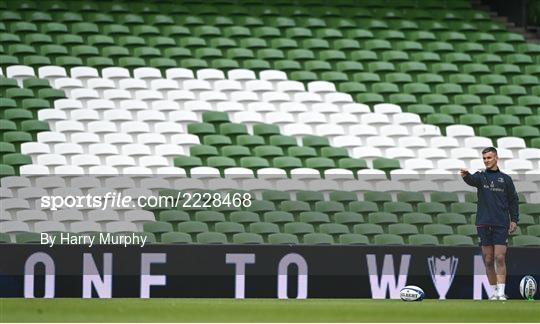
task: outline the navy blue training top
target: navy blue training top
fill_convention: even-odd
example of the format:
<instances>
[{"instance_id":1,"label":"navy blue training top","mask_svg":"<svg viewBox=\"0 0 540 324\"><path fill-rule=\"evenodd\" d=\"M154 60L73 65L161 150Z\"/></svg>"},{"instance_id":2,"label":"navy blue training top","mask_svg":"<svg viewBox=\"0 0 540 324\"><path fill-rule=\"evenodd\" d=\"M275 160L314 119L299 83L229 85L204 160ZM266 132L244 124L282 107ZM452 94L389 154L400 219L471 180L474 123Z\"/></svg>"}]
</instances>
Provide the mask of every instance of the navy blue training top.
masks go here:
<instances>
[{"instance_id":1,"label":"navy blue training top","mask_svg":"<svg viewBox=\"0 0 540 324\"><path fill-rule=\"evenodd\" d=\"M487 225L509 227L510 219L514 222L518 223L519 219L519 198L511 177L497 169L496 171L486 169L472 174L468 174L462 178L466 183L477 188L477 193L478 201L477 208L476 225Z\"/></svg>"}]
</instances>

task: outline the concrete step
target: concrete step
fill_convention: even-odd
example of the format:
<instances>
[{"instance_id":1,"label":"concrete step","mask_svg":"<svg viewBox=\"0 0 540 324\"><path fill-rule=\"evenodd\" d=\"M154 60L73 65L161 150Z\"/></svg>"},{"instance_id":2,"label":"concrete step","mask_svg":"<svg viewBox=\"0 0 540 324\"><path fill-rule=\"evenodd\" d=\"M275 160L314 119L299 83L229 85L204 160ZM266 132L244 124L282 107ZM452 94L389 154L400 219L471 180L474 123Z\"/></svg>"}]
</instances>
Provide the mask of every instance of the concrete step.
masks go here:
<instances>
[{"instance_id":1,"label":"concrete step","mask_svg":"<svg viewBox=\"0 0 540 324\"><path fill-rule=\"evenodd\" d=\"M501 16L495 11L491 9L489 5L485 4L480 0L470 0L471 6L473 9L485 11L491 16L493 21L499 22L505 25L508 30L512 32L522 34L527 41L540 44L540 28L534 27L528 27L526 30L525 28L516 26L514 22L508 20L507 16Z\"/></svg>"}]
</instances>

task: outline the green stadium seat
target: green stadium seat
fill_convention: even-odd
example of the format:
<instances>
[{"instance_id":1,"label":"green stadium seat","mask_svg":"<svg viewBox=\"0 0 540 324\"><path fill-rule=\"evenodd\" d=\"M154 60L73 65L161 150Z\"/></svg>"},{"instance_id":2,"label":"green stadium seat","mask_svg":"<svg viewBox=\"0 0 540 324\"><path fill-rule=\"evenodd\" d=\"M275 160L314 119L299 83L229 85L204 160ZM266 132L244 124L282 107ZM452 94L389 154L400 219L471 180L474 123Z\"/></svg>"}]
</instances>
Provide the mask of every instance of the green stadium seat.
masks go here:
<instances>
[{"instance_id":1,"label":"green stadium seat","mask_svg":"<svg viewBox=\"0 0 540 324\"><path fill-rule=\"evenodd\" d=\"M30 156L24 154L18 153L9 153L2 156L2 163L8 165L15 167L19 167L23 165L32 164L32 160Z\"/></svg>"},{"instance_id":2,"label":"green stadium seat","mask_svg":"<svg viewBox=\"0 0 540 324\"><path fill-rule=\"evenodd\" d=\"M370 245L369 240L367 236L360 234L343 234L339 236L339 241L341 244L354 245Z\"/></svg>"},{"instance_id":3,"label":"green stadium seat","mask_svg":"<svg viewBox=\"0 0 540 324\"><path fill-rule=\"evenodd\" d=\"M221 149L221 154L227 157L234 159L236 163L238 163L240 158L250 156L251 154L250 150L246 147L245 146L233 145L226 145L228 146L223 146Z\"/></svg>"},{"instance_id":4,"label":"green stadium seat","mask_svg":"<svg viewBox=\"0 0 540 324\"><path fill-rule=\"evenodd\" d=\"M454 234L452 227L448 225L442 224L428 224L423 226L423 233L432 235L437 236L450 235Z\"/></svg>"},{"instance_id":5,"label":"green stadium seat","mask_svg":"<svg viewBox=\"0 0 540 324\"><path fill-rule=\"evenodd\" d=\"M81 59L90 57L99 56L100 52L97 47L86 45L78 45L72 47L70 52L71 52L72 57L76 57ZM128 55L118 55L127 51L127 49L123 47L119 47L117 48L122 48L121 53L117 52L116 53L114 49L118 46L109 46L103 48L102 51L103 54L108 57L108 54L113 54L109 56L115 58L123 56L130 56ZM56 59L63 58L61 57L57 57ZM113 50L109 50L110 47Z\"/></svg>"},{"instance_id":6,"label":"green stadium seat","mask_svg":"<svg viewBox=\"0 0 540 324\"><path fill-rule=\"evenodd\" d=\"M162 234L169 232L173 232L173 228L171 224L167 222L161 221L156 221L152 222L147 222L143 224L144 233L145 232L146 232L154 234L158 240L160 239Z\"/></svg>"},{"instance_id":7,"label":"green stadium seat","mask_svg":"<svg viewBox=\"0 0 540 324\"><path fill-rule=\"evenodd\" d=\"M473 246L475 245L472 238L468 236L456 234L454 235L448 235L443 237L443 245L452 246Z\"/></svg>"},{"instance_id":8,"label":"green stadium seat","mask_svg":"<svg viewBox=\"0 0 540 324\"><path fill-rule=\"evenodd\" d=\"M342 224L329 223L327 224L321 224L319 227L319 231L322 233L328 234L333 236L335 242L337 242L340 235L344 234L348 234L350 232L348 227L346 225Z\"/></svg>"},{"instance_id":9,"label":"green stadium seat","mask_svg":"<svg viewBox=\"0 0 540 324\"><path fill-rule=\"evenodd\" d=\"M537 66L539 65L534 64L532 65L530 65L525 68L525 73L536 76L540 75L540 67Z\"/></svg>"},{"instance_id":10,"label":"green stadium seat","mask_svg":"<svg viewBox=\"0 0 540 324\"><path fill-rule=\"evenodd\" d=\"M309 203L312 208L316 202L322 201L324 200L324 196L321 192L315 191L300 191L296 192L296 200L297 200Z\"/></svg>"},{"instance_id":11,"label":"green stadium seat","mask_svg":"<svg viewBox=\"0 0 540 324\"><path fill-rule=\"evenodd\" d=\"M193 242L191 237L190 235L186 233L174 232L166 232L168 233L163 233L161 236L161 243L168 244L188 244Z\"/></svg>"},{"instance_id":12,"label":"green stadium seat","mask_svg":"<svg viewBox=\"0 0 540 324\"><path fill-rule=\"evenodd\" d=\"M474 75L468 74L461 74L457 73L459 74L453 74L449 76L449 82L451 82L462 86L463 89L465 89L467 85L472 85L476 84L477 80L477 79Z\"/></svg>"},{"instance_id":13,"label":"green stadium seat","mask_svg":"<svg viewBox=\"0 0 540 324\"><path fill-rule=\"evenodd\" d=\"M248 134L246 126L244 124L232 123L224 123L219 125L219 133L223 135L229 136L232 138L239 135L246 135Z\"/></svg>"},{"instance_id":14,"label":"green stadium seat","mask_svg":"<svg viewBox=\"0 0 540 324\"><path fill-rule=\"evenodd\" d=\"M5 142L0 142L0 153L4 154L9 153L14 153L16 152L15 147L13 144Z\"/></svg>"},{"instance_id":15,"label":"green stadium seat","mask_svg":"<svg viewBox=\"0 0 540 324\"><path fill-rule=\"evenodd\" d=\"M457 105L452 104L448 105L444 105L440 107L441 114L445 114L450 115L455 118L457 116L462 115L467 113L467 108L461 105Z\"/></svg>"},{"instance_id":16,"label":"green stadium seat","mask_svg":"<svg viewBox=\"0 0 540 324\"><path fill-rule=\"evenodd\" d=\"M114 62L111 58L98 56L90 57L85 60L87 65L101 69L114 66ZM142 67L145 65L144 60L135 58L119 58L119 65L130 68Z\"/></svg>"},{"instance_id":17,"label":"green stadium seat","mask_svg":"<svg viewBox=\"0 0 540 324\"><path fill-rule=\"evenodd\" d=\"M305 223L303 222L292 222L284 225L284 229L285 233L287 233L297 235L302 235L315 232L315 230L312 224Z\"/></svg>"},{"instance_id":18,"label":"green stadium seat","mask_svg":"<svg viewBox=\"0 0 540 324\"><path fill-rule=\"evenodd\" d=\"M34 78L23 79L23 87L26 88L34 90L39 90L45 88L49 88L51 87L48 80L44 79ZM14 82L15 86L17 86L17 82ZM13 80L11 79L6 79L9 80Z\"/></svg>"},{"instance_id":19,"label":"green stadium seat","mask_svg":"<svg viewBox=\"0 0 540 324\"><path fill-rule=\"evenodd\" d=\"M162 210L164 211L160 211L158 217L159 221L171 223L176 228L178 223L191 220L189 215L187 212L178 210Z\"/></svg>"},{"instance_id":20,"label":"green stadium seat","mask_svg":"<svg viewBox=\"0 0 540 324\"><path fill-rule=\"evenodd\" d=\"M469 216L477 211L477 208L476 204L469 202L455 202L450 205L450 211L453 213L463 214Z\"/></svg>"},{"instance_id":21,"label":"green stadium seat","mask_svg":"<svg viewBox=\"0 0 540 324\"><path fill-rule=\"evenodd\" d=\"M267 159L272 159L283 156L284 154L283 150L279 147L270 145L261 145L263 146L258 146L253 149L252 152L253 152L255 156L261 157Z\"/></svg>"},{"instance_id":22,"label":"green stadium seat","mask_svg":"<svg viewBox=\"0 0 540 324\"><path fill-rule=\"evenodd\" d=\"M462 87L458 84L446 83L442 83L444 84L439 84L435 86L435 91L440 94L447 95L461 94L463 91Z\"/></svg>"},{"instance_id":23,"label":"green stadium seat","mask_svg":"<svg viewBox=\"0 0 540 324\"><path fill-rule=\"evenodd\" d=\"M224 214L216 211L206 210L200 210L202 211L197 211L195 214L195 219L196 221L205 223L208 225L209 229L213 231L216 223L225 221L225 217Z\"/></svg>"},{"instance_id":24,"label":"green stadium seat","mask_svg":"<svg viewBox=\"0 0 540 324\"><path fill-rule=\"evenodd\" d=\"M203 233L199 233L196 235L197 241L198 243L205 244L226 244L228 243L226 235L222 233L210 232L201 232Z\"/></svg>"},{"instance_id":25,"label":"green stadium seat","mask_svg":"<svg viewBox=\"0 0 540 324\"><path fill-rule=\"evenodd\" d=\"M274 27L265 26L261 26L263 27L257 27L252 30L253 32L252 34L257 37L264 38L279 38L281 35L280 30Z\"/></svg>"},{"instance_id":26,"label":"green stadium seat","mask_svg":"<svg viewBox=\"0 0 540 324\"><path fill-rule=\"evenodd\" d=\"M5 233L0 233L0 243L11 243L11 240L9 234Z\"/></svg>"},{"instance_id":27,"label":"green stadium seat","mask_svg":"<svg viewBox=\"0 0 540 324\"><path fill-rule=\"evenodd\" d=\"M0 55L0 66L5 68L6 67L11 65L15 65L19 64L19 60L16 56L10 55Z\"/></svg>"},{"instance_id":28,"label":"green stadium seat","mask_svg":"<svg viewBox=\"0 0 540 324\"><path fill-rule=\"evenodd\" d=\"M13 88L18 88L18 84L16 80L4 77L0 77L0 89L2 92L2 94L4 94L6 89ZM26 87L24 88L28 88L30 87Z\"/></svg>"},{"instance_id":29,"label":"green stadium seat","mask_svg":"<svg viewBox=\"0 0 540 324\"><path fill-rule=\"evenodd\" d=\"M518 84L522 86L533 86L538 84L539 83L538 78L532 75L528 75L524 74L522 75L516 75L516 76L512 78L513 83Z\"/></svg>"},{"instance_id":30,"label":"green stadium seat","mask_svg":"<svg viewBox=\"0 0 540 324\"><path fill-rule=\"evenodd\" d=\"M176 67L176 61L168 58L153 58L149 60L149 64L154 67L160 69L162 72L170 68Z\"/></svg>"},{"instance_id":31,"label":"green stadium seat","mask_svg":"<svg viewBox=\"0 0 540 324\"><path fill-rule=\"evenodd\" d=\"M328 139L328 138L320 136L304 136L302 140L304 146L312 147L316 149L317 149L330 146Z\"/></svg>"},{"instance_id":32,"label":"green stadium seat","mask_svg":"<svg viewBox=\"0 0 540 324\"><path fill-rule=\"evenodd\" d=\"M201 69L209 67L207 61L200 59L183 59L185 60L181 60L180 65L186 68L191 69Z\"/></svg>"},{"instance_id":33,"label":"green stadium seat","mask_svg":"<svg viewBox=\"0 0 540 324\"><path fill-rule=\"evenodd\" d=\"M329 43L327 40L315 38L310 38L302 41L301 43L303 47L314 52L316 52L329 49L330 47Z\"/></svg>"},{"instance_id":34,"label":"green stadium seat","mask_svg":"<svg viewBox=\"0 0 540 324\"><path fill-rule=\"evenodd\" d=\"M318 53L318 58L322 61L331 62L344 61L348 58L346 56L343 52L336 50L325 50Z\"/></svg>"},{"instance_id":35,"label":"green stadium seat","mask_svg":"<svg viewBox=\"0 0 540 324\"><path fill-rule=\"evenodd\" d=\"M350 170L354 173L356 174L359 170L366 169L368 168L367 163L366 161L362 159L348 158L343 158L338 161L338 167Z\"/></svg>"},{"instance_id":36,"label":"green stadium seat","mask_svg":"<svg viewBox=\"0 0 540 324\"><path fill-rule=\"evenodd\" d=\"M17 233L15 236L15 242L19 244L40 244L41 240L40 237L41 237L40 233L26 232L22 232L24 233Z\"/></svg>"},{"instance_id":37,"label":"green stadium seat","mask_svg":"<svg viewBox=\"0 0 540 324\"><path fill-rule=\"evenodd\" d=\"M214 59L216 60L212 60L211 65L212 68L215 68L220 70L227 71L234 69L240 68L240 66L237 61L232 60L228 59Z\"/></svg>"},{"instance_id":38,"label":"green stadium seat","mask_svg":"<svg viewBox=\"0 0 540 324\"><path fill-rule=\"evenodd\" d=\"M472 125L484 125L484 119L480 119L475 115L482 115L484 118L485 116L486 124L488 119L492 122L493 116L501 114L499 107L491 105L475 105L472 110L473 114L472 113L470 119L466 121L470 123L472 122ZM467 114L462 114L465 115Z\"/></svg>"},{"instance_id":39,"label":"green stadium seat","mask_svg":"<svg viewBox=\"0 0 540 324\"><path fill-rule=\"evenodd\" d=\"M433 192L430 194L431 202L438 202L444 204L448 207L451 204L459 201L458 196L456 193L442 192Z\"/></svg>"},{"instance_id":40,"label":"green stadium seat","mask_svg":"<svg viewBox=\"0 0 540 324\"><path fill-rule=\"evenodd\" d=\"M512 239L513 246L534 247L539 247L540 245L540 237L533 236L527 235L517 235L519 236L514 236Z\"/></svg>"},{"instance_id":41,"label":"green stadium seat","mask_svg":"<svg viewBox=\"0 0 540 324\"><path fill-rule=\"evenodd\" d=\"M418 204L418 212L424 213L428 214L433 215L446 212L446 208L444 204L436 202L423 202Z\"/></svg>"},{"instance_id":42,"label":"green stadium seat","mask_svg":"<svg viewBox=\"0 0 540 324\"><path fill-rule=\"evenodd\" d=\"M465 225L461 225L457 226L457 234L468 236L472 236L470 237L476 238L477 234L477 229L475 225L471 224L463 224Z\"/></svg>"},{"instance_id":43,"label":"green stadium seat","mask_svg":"<svg viewBox=\"0 0 540 324\"><path fill-rule=\"evenodd\" d=\"M275 210L274 205L271 203L278 204L279 204L285 201L289 201L290 199L289 193L283 191L273 190L267 190L262 192L262 198L268 202L264 203L265 208L268 208L269 204L272 204L270 211Z\"/></svg>"},{"instance_id":44,"label":"green stadium seat","mask_svg":"<svg viewBox=\"0 0 540 324\"><path fill-rule=\"evenodd\" d=\"M287 244L289 245L294 244L299 244L299 241L297 236L292 234L282 233L273 233L268 236L268 243L271 244L276 244L280 245Z\"/></svg>"},{"instance_id":45,"label":"green stadium seat","mask_svg":"<svg viewBox=\"0 0 540 324\"><path fill-rule=\"evenodd\" d=\"M412 245L430 245L435 246L439 245L439 242L436 236L431 235L427 234L418 234L414 235L409 236L409 244Z\"/></svg>"},{"instance_id":46,"label":"green stadium seat","mask_svg":"<svg viewBox=\"0 0 540 324\"><path fill-rule=\"evenodd\" d=\"M540 237L540 225L530 225L528 226L527 227L527 234L531 236L535 236ZM521 220L520 223L521 225Z\"/></svg>"},{"instance_id":47,"label":"green stadium seat","mask_svg":"<svg viewBox=\"0 0 540 324\"><path fill-rule=\"evenodd\" d=\"M358 224L354 225L353 229L354 233L366 235L366 236L371 237L378 234L383 234L383 230L382 226L375 224L365 223L367 224Z\"/></svg>"},{"instance_id":48,"label":"green stadium seat","mask_svg":"<svg viewBox=\"0 0 540 324\"><path fill-rule=\"evenodd\" d=\"M28 89L12 88L7 88L4 93L5 97L10 98L17 101L22 101L23 99L27 99L34 98L34 93L32 90Z\"/></svg>"},{"instance_id":49,"label":"green stadium seat","mask_svg":"<svg viewBox=\"0 0 540 324\"><path fill-rule=\"evenodd\" d=\"M356 50L358 50L361 48L360 44L357 40L351 39L338 39L333 42L333 48L334 48L343 52L348 52Z\"/></svg>"},{"instance_id":50,"label":"green stadium seat","mask_svg":"<svg viewBox=\"0 0 540 324\"><path fill-rule=\"evenodd\" d=\"M37 141L37 133L40 132L45 131L49 131L49 124L46 122L41 121L37 120L26 120L21 122L21 130L25 132L27 132L33 135L34 140Z\"/></svg>"},{"instance_id":51,"label":"green stadium seat","mask_svg":"<svg viewBox=\"0 0 540 324\"><path fill-rule=\"evenodd\" d=\"M33 140L33 139L30 133L26 132L18 131L5 131L3 135L3 141L11 143L15 145L17 150L20 149L20 144L25 142L29 142ZM3 128L6 125L2 125Z\"/></svg>"},{"instance_id":52,"label":"green stadium seat","mask_svg":"<svg viewBox=\"0 0 540 324\"><path fill-rule=\"evenodd\" d=\"M339 191L338 190L330 192L329 197L331 201L334 201L342 203L345 207L347 209L349 203L358 200L358 198L355 192L343 191Z\"/></svg>"},{"instance_id":53,"label":"green stadium seat","mask_svg":"<svg viewBox=\"0 0 540 324\"><path fill-rule=\"evenodd\" d=\"M265 144L264 139L263 137L255 135L239 135L236 139L237 144L242 146L246 146L247 147L252 148L259 145L263 145Z\"/></svg>"},{"instance_id":54,"label":"green stadium seat","mask_svg":"<svg viewBox=\"0 0 540 324\"><path fill-rule=\"evenodd\" d=\"M399 218L402 219L402 215L405 213L413 212L413 207L411 204L404 202L385 202L383 205L383 211L385 212L392 213L398 215Z\"/></svg>"},{"instance_id":55,"label":"green stadium seat","mask_svg":"<svg viewBox=\"0 0 540 324\"><path fill-rule=\"evenodd\" d=\"M519 226L521 227L525 227L529 225L535 225L536 222L535 221L533 216L526 214L520 213L519 218Z\"/></svg>"},{"instance_id":56,"label":"green stadium seat","mask_svg":"<svg viewBox=\"0 0 540 324\"><path fill-rule=\"evenodd\" d=\"M207 159L210 157L219 155L217 148L213 146L207 145L195 145L191 147L190 148L190 154L194 157L200 158L203 163L207 163Z\"/></svg>"},{"instance_id":57,"label":"green stadium seat","mask_svg":"<svg viewBox=\"0 0 540 324\"><path fill-rule=\"evenodd\" d=\"M221 135L217 135L211 134L213 135L205 135L203 138L202 142L206 145L212 146L218 148L218 149L224 146L231 145L232 145L232 141L231 140L228 136Z\"/></svg>"},{"instance_id":58,"label":"green stadium seat","mask_svg":"<svg viewBox=\"0 0 540 324\"><path fill-rule=\"evenodd\" d=\"M394 214L386 212L376 212L374 213L370 213L368 216L368 222L374 224L382 225L384 229L388 228L388 224L393 224L398 222L398 218L396 214Z\"/></svg>"},{"instance_id":59,"label":"green stadium seat","mask_svg":"<svg viewBox=\"0 0 540 324\"><path fill-rule=\"evenodd\" d=\"M374 236L374 244L381 245L403 245L405 244L403 239L401 236L392 234L379 234Z\"/></svg>"},{"instance_id":60,"label":"green stadium seat","mask_svg":"<svg viewBox=\"0 0 540 324\"><path fill-rule=\"evenodd\" d=\"M338 212L340 213L335 213L333 218L336 223L346 225L349 227L349 230L352 230L354 225L364 223L364 216L361 214L353 212Z\"/></svg>"},{"instance_id":61,"label":"green stadium seat","mask_svg":"<svg viewBox=\"0 0 540 324\"><path fill-rule=\"evenodd\" d=\"M252 211L233 211L229 216L230 221L233 222L241 224L246 226L252 223L260 222L260 218L258 214L256 212ZM263 202L261 201L253 201L251 206L249 207L257 207L257 203ZM262 208L261 204L258 205Z\"/></svg>"},{"instance_id":62,"label":"green stadium seat","mask_svg":"<svg viewBox=\"0 0 540 324\"><path fill-rule=\"evenodd\" d=\"M434 223L430 214L420 213L414 212L412 213L407 213L403 215L403 222L406 223L416 225L422 225Z\"/></svg>"},{"instance_id":63,"label":"green stadium seat","mask_svg":"<svg viewBox=\"0 0 540 324\"><path fill-rule=\"evenodd\" d=\"M520 126L512 127L512 135L516 137L520 137L525 139L528 144L532 138L540 137L540 131L537 127L529 126L525 125L527 126Z\"/></svg>"},{"instance_id":64,"label":"green stadium seat","mask_svg":"<svg viewBox=\"0 0 540 324\"><path fill-rule=\"evenodd\" d=\"M518 104L523 106L534 107L539 107L540 105L540 99L536 96L526 95L528 96L520 96L518 99Z\"/></svg>"},{"instance_id":65,"label":"green stadium seat","mask_svg":"<svg viewBox=\"0 0 540 324\"><path fill-rule=\"evenodd\" d=\"M198 221L187 221L178 224L178 231L184 233L188 234L192 236L192 238L196 237L199 233L209 232L209 230L208 225L202 222Z\"/></svg>"},{"instance_id":66,"label":"green stadium seat","mask_svg":"<svg viewBox=\"0 0 540 324\"><path fill-rule=\"evenodd\" d=\"M192 57L192 53L190 49L178 47L174 47L176 48L168 48L163 50L163 54L168 58L178 60L186 59L187 58Z\"/></svg>"},{"instance_id":67,"label":"green stadium seat","mask_svg":"<svg viewBox=\"0 0 540 324\"><path fill-rule=\"evenodd\" d=\"M403 87L403 91L407 93L415 95L424 94L430 93L430 89L429 85L422 83L416 83L412 82L414 83L409 83L404 85Z\"/></svg>"},{"instance_id":68,"label":"green stadium seat","mask_svg":"<svg viewBox=\"0 0 540 324\"><path fill-rule=\"evenodd\" d=\"M178 156L174 158L174 166L186 169L187 169L186 172L189 176L189 171L190 169L195 167L202 166L202 162L200 158L193 156Z\"/></svg>"},{"instance_id":69,"label":"green stadium seat","mask_svg":"<svg viewBox=\"0 0 540 324\"><path fill-rule=\"evenodd\" d=\"M492 120L494 124L499 126L508 127L518 126L520 125L520 121L519 117L510 115L502 114L497 115L493 116Z\"/></svg>"},{"instance_id":70,"label":"green stadium seat","mask_svg":"<svg viewBox=\"0 0 540 324\"><path fill-rule=\"evenodd\" d=\"M417 206L417 204L421 202L425 202L425 200L424 195L420 192L414 192L404 191L402 192L398 192L397 195L397 199L399 202L410 203L413 207Z\"/></svg>"},{"instance_id":71,"label":"green stadium seat","mask_svg":"<svg viewBox=\"0 0 540 324\"><path fill-rule=\"evenodd\" d=\"M379 83L374 83L372 86L372 91L378 93L383 94L387 94L398 93L400 88L396 85L391 83L385 82L381 82Z\"/></svg>"},{"instance_id":72,"label":"green stadium seat","mask_svg":"<svg viewBox=\"0 0 540 324\"><path fill-rule=\"evenodd\" d=\"M278 233L279 233L279 228L277 224L270 223L264 222L258 222L256 223L251 223L249 226L249 231L252 233L257 233L255 234L263 235L263 237L267 237L269 234Z\"/></svg>"},{"instance_id":73,"label":"green stadium seat","mask_svg":"<svg viewBox=\"0 0 540 324\"><path fill-rule=\"evenodd\" d=\"M296 138L291 136L279 135L279 130L276 130L272 125L267 129L261 128L257 128L257 131L261 132L262 135L256 137L257 141L254 146L263 145L265 144L265 140L262 136L269 139L270 145L276 146L280 147L284 149L297 145ZM265 124L258 124L254 126L254 131L258 125L267 125ZM243 145L250 144L250 143L247 142Z\"/></svg>"},{"instance_id":74,"label":"green stadium seat","mask_svg":"<svg viewBox=\"0 0 540 324\"><path fill-rule=\"evenodd\" d=\"M295 221L294 215L291 213L283 211L269 211L264 213L264 220L265 222L277 224L280 228L281 231L283 231L285 222L286 223L293 222Z\"/></svg>"},{"instance_id":75,"label":"green stadium seat","mask_svg":"<svg viewBox=\"0 0 540 324\"><path fill-rule=\"evenodd\" d=\"M345 209L342 203L334 201L319 201L315 203L315 210L318 212L324 213L329 215L333 215L336 213L345 211Z\"/></svg>"},{"instance_id":76,"label":"green stadium seat","mask_svg":"<svg viewBox=\"0 0 540 324\"><path fill-rule=\"evenodd\" d=\"M525 124L529 126L540 126L540 116L536 115L538 116L528 116L524 118ZM513 113L516 114L516 112Z\"/></svg>"},{"instance_id":77,"label":"green stadium seat","mask_svg":"<svg viewBox=\"0 0 540 324\"><path fill-rule=\"evenodd\" d=\"M265 242L264 241L261 235L256 234L252 233L237 233L232 236L232 242L235 244L262 244Z\"/></svg>"},{"instance_id":78,"label":"green stadium seat","mask_svg":"<svg viewBox=\"0 0 540 324\"><path fill-rule=\"evenodd\" d=\"M388 228L388 233L390 234L401 235L399 236L418 234L419 232L417 226L411 224L397 223L395 224L390 224Z\"/></svg>"},{"instance_id":79,"label":"green stadium seat","mask_svg":"<svg viewBox=\"0 0 540 324\"><path fill-rule=\"evenodd\" d=\"M323 245L334 244L334 240L332 236L328 234L320 233L310 233L303 236L303 242L304 244L313 245Z\"/></svg>"},{"instance_id":80,"label":"green stadium seat","mask_svg":"<svg viewBox=\"0 0 540 324\"><path fill-rule=\"evenodd\" d=\"M51 61L49 57L37 55L32 55L30 56L25 56L23 60L23 64L34 68L39 67L45 65L51 65ZM53 55L48 55L53 58L55 57Z\"/></svg>"},{"instance_id":81,"label":"green stadium seat","mask_svg":"<svg viewBox=\"0 0 540 324\"><path fill-rule=\"evenodd\" d=\"M406 73L397 72L395 73L386 74L385 79L388 83L389 82L396 84L403 84L412 83L413 81L412 77L410 74Z\"/></svg>"},{"instance_id":82,"label":"green stadium seat","mask_svg":"<svg viewBox=\"0 0 540 324\"><path fill-rule=\"evenodd\" d=\"M149 47L154 47L159 49L163 49L172 47L176 46L176 43L174 39L170 37L159 36L155 36L151 38L150 38L148 42Z\"/></svg>"},{"instance_id":83,"label":"green stadium seat","mask_svg":"<svg viewBox=\"0 0 540 324\"><path fill-rule=\"evenodd\" d=\"M10 120L14 122L19 125L24 121L32 120L33 118L32 112L28 110L24 109L12 108L13 109L8 109L4 110L3 114L5 119Z\"/></svg>"},{"instance_id":84,"label":"green stadium seat","mask_svg":"<svg viewBox=\"0 0 540 324\"><path fill-rule=\"evenodd\" d=\"M312 224L317 230L319 227L319 225L330 222L330 220L327 214L321 212L311 211L306 211L308 212L304 212L300 213L299 217L299 221L302 222Z\"/></svg>"}]
</instances>

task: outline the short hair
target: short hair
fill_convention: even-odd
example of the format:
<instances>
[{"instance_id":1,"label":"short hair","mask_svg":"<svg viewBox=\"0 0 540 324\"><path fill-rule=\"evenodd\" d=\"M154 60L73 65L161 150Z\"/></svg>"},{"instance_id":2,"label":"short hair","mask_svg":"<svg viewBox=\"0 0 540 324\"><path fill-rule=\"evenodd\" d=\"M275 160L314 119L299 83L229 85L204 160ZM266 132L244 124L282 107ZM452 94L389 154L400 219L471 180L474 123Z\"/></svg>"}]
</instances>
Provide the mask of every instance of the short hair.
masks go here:
<instances>
[{"instance_id":1,"label":"short hair","mask_svg":"<svg viewBox=\"0 0 540 324\"><path fill-rule=\"evenodd\" d=\"M497 151L495 147L488 147L482 150L482 155L490 152L494 152L495 154L496 155L497 155Z\"/></svg>"}]
</instances>

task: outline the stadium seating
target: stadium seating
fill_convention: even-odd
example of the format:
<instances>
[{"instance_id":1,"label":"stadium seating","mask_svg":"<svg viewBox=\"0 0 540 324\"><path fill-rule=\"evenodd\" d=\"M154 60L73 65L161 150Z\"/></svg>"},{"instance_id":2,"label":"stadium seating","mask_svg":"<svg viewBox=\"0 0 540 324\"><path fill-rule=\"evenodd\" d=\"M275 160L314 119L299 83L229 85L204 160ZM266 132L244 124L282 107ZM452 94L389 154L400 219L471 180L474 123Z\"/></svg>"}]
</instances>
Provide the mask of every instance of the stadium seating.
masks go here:
<instances>
[{"instance_id":1,"label":"stadium seating","mask_svg":"<svg viewBox=\"0 0 540 324\"><path fill-rule=\"evenodd\" d=\"M480 148L492 145L498 147L501 168L513 177L520 196L520 232L509 242L517 246L539 246L540 206L540 47L491 20L488 14L472 9L468 1L367 1L338 0L330 6L319 0L297 2L229 1L150 2L54 1L0 1L0 55L1 195L0 242L37 243L36 232L117 233L146 233L151 241L172 244L325 244L432 245L470 246L477 243L475 227L476 195L459 177L458 168L481 169ZM42 195L71 195L102 194L113 190L134 196L175 196L179 192L252 194L251 206L223 206L209 208L149 207L144 209L116 208L101 213L88 209L41 210L37 202Z\"/></svg>"}]
</instances>

